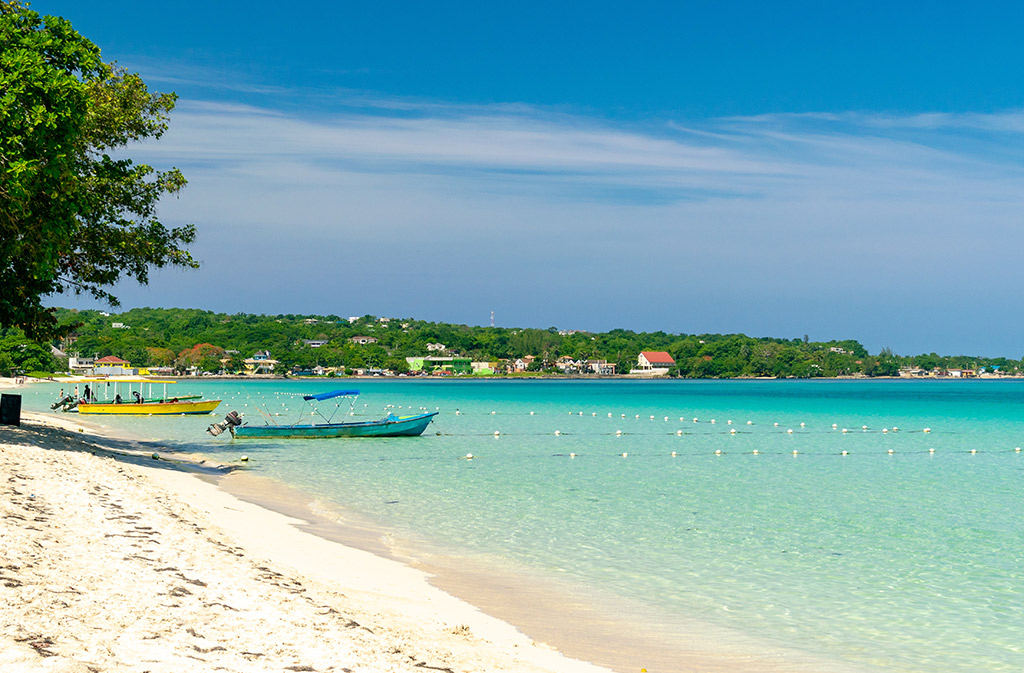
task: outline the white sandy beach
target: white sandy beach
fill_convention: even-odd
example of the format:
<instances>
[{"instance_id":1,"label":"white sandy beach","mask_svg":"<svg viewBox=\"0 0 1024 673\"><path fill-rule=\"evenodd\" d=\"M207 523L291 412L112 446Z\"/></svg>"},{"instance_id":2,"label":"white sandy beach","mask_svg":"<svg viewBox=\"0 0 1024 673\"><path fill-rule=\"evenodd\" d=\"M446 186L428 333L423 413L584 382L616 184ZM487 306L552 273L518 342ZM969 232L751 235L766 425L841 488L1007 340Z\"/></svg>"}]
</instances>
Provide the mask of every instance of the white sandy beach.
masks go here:
<instances>
[{"instance_id":1,"label":"white sandy beach","mask_svg":"<svg viewBox=\"0 0 1024 673\"><path fill-rule=\"evenodd\" d=\"M0 592L0 671L175 671L501 671L595 673L608 670L568 658L429 584L426 574L390 560L319 538L296 527L297 521L238 499L192 474L145 455L115 454L102 448L105 440L88 430L77 432L78 422L23 412L22 427L0 426L0 489Z\"/></svg>"}]
</instances>

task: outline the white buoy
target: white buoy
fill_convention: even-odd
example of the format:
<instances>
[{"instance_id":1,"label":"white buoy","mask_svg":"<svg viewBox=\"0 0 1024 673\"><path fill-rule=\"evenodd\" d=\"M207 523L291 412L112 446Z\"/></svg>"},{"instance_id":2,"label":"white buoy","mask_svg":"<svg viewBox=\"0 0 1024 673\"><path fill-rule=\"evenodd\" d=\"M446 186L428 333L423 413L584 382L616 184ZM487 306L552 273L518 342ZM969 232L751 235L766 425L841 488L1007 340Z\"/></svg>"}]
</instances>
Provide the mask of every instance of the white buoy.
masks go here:
<instances>
[{"instance_id":1,"label":"white buoy","mask_svg":"<svg viewBox=\"0 0 1024 673\"><path fill-rule=\"evenodd\" d=\"M243 462L247 462L249 459L247 455L243 455L239 458Z\"/></svg>"},{"instance_id":2,"label":"white buoy","mask_svg":"<svg viewBox=\"0 0 1024 673\"><path fill-rule=\"evenodd\" d=\"M1020 453L1021 451L1021 446L1020 448L1019 446L1015 448L1015 452Z\"/></svg>"},{"instance_id":3,"label":"white buoy","mask_svg":"<svg viewBox=\"0 0 1024 673\"><path fill-rule=\"evenodd\" d=\"M731 420L727 420L727 424L730 425L732 425L733 421Z\"/></svg>"},{"instance_id":4,"label":"white buoy","mask_svg":"<svg viewBox=\"0 0 1024 673\"><path fill-rule=\"evenodd\" d=\"M628 453L625 452L621 454L621 457L626 458L628 457Z\"/></svg>"},{"instance_id":5,"label":"white buoy","mask_svg":"<svg viewBox=\"0 0 1024 673\"><path fill-rule=\"evenodd\" d=\"M924 427L923 432L928 433L932 432L930 428L925 428Z\"/></svg>"},{"instance_id":6,"label":"white buoy","mask_svg":"<svg viewBox=\"0 0 1024 673\"><path fill-rule=\"evenodd\" d=\"M492 410L491 415L496 415L496 411Z\"/></svg>"},{"instance_id":7,"label":"white buoy","mask_svg":"<svg viewBox=\"0 0 1024 673\"><path fill-rule=\"evenodd\" d=\"M798 450L795 449L792 451L793 455L798 455Z\"/></svg>"},{"instance_id":8,"label":"white buoy","mask_svg":"<svg viewBox=\"0 0 1024 673\"><path fill-rule=\"evenodd\" d=\"M774 422L773 425L774 427L778 427L779 425L779 423L778 422Z\"/></svg>"},{"instance_id":9,"label":"white buoy","mask_svg":"<svg viewBox=\"0 0 1024 673\"><path fill-rule=\"evenodd\" d=\"M757 455L759 454L759 450L755 449L751 452L755 455Z\"/></svg>"},{"instance_id":10,"label":"white buoy","mask_svg":"<svg viewBox=\"0 0 1024 673\"><path fill-rule=\"evenodd\" d=\"M650 418L650 420L654 420L656 416L652 415L648 418Z\"/></svg>"},{"instance_id":11,"label":"white buoy","mask_svg":"<svg viewBox=\"0 0 1024 673\"><path fill-rule=\"evenodd\" d=\"M694 423L697 423L698 422L698 418L696 417L695 417L692 419Z\"/></svg>"},{"instance_id":12,"label":"white buoy","mask_svg":"<svg viewBox=\"0 0 1024 673\"><path fill-rule=\"evenodd\" d=\"M606 415L608 415L608 417L612 417L614 415L610 412Z\"/></svg>"},{"instance_id":13,"label":"white buoy","mask_svg":"<svg viewBox=\"0 0 1024 673\"><path fill-rule=\"evenodd\" d=\"M622 435L622 431L620 430L616 430L616 436L620 436Z\"/></svg>"},{"instance_id":14,"label":"white buoy","mask_svg":"<svg viewBox=\"0 0 1024 673\"><path fill-rule=\"evenodd\" d=\"M678 436L683 434L683 431L681 429L676 431L676 435Z\"/></svg>"},{"instance_id":15,"label":"white buoy","mask_svg":"<svg viewBox=\"0 0 1024 673\"><path fill-rule=\"evenodd\" d=\"M833 422L832 427L833 429L837 429L838 427L838 425L834 423Z\"/></svg>"},{"instance_id":16,"label":"white buoy","mask_svg":"<svg viewBox=\"0 0 1024 673\"><path fill-rule=\"evenodd\" d=\"M557 430L553 432L555 436L559 436L561 431Z\"/></svg>"},{"instance_id":17,"label":"white buoy","mask_svg":"<svg viewBox=\"0 0 1024 673\"><path fill-rule=\"evenodd\" d=\"M788 429L787 432L788 434L792 434L794 432L793 429Z\"/></svg>"},{"instance_id":18,"label":"white buoy","mask_svg":"<svg viewBox=\"0 0 1024 673\"><path fill-rule=\"evenodd\" d=\"M843 450L842 452L841 450L841 455L845 456L848 455L848 451L847 450Z\"/></svg>"},{"instance_id":19,"label":"white buoy","mask_svg":"<svg viewBox=\"0 0 1024 673\"><path fill-rule=\"evenodd\" d=\"M800 425L800 427L805 427L806 424L803 422L801 422Z\"/></svg>"},{"instance_id":20,"label":"white buoy","mask_svg":"<svg viewBox=\"0 0 1024 673\"><path fill-rule=\"evenodd\" d=\"M929 448L929 453L934 453L935 451L935 449L933 448Z\"/></svg>"},{"instance_id":21,"label":"white buoy","mask_svg":"<svg viewBox=\"0 0 1024 673\"><path fill-rule=\"evenodd\" d=\"M843 427L842 432L844 434L848 433L848 429Z\"/></svg>"},{"instance_id":22,"label":"white buoy","mask_svg":"<svg viewBox=\"0 0 1024 673\"><path fill-rule=\"evenodd\" d=\"M467 460L471 460L474 457L472 453L467 453L465 457Z\"/></svg>"},{"instance_id":23,"label":"white buoy","mask_svg":"<svg viewBox=\"0 0 1024 673\"><path fill-rule=\"evenodd\" d=\"M716 449L715 454L717 455L721 455L722 451L720 449Z\"/></svg>"},{"instance_id":24,"label":"white buoy","mask_svg":"<svg viewBox=\"0 0 1024 673\"><path fill-rule=\"evenodd\" d=\"M716 424L716 420L715 419L711 419L710 422L712 424Z\"/></svg>"},{"instance_id":25,"label":"white buoy","mask_svg":"<svg viewBox=\"0 0 1024 673\"><path fill-rule=\"evenodd\" d=\"M734 435L737 432L735 428L731 428L733 429L730 429L730 434Z\"/></svg>"},{"instance_id":26,"label":"white buoy","mask_svg":"<svg viewBox=\"0 0 1024 673\"><path fill-rule=\"evenodd\" d=\"M745 423L749 426L749 425L753 425L753 421L749 420Z\"/></svg>"},{"instance_id":27,"label":"white buoy","mask_svg":"<svg viewBox=\"0 0 1024 673\"><path fill-rule=\"evenodd\" d=\"M498 431L494 431L494 433L493 433L495 437L499 437L500 436L500 432Z\"/></svg>"},{"instance_id":28,"label":"white buoy","mask_svg":"<svg viewBox=\"0 0 1024 673\"><path fill-rule=\"evenodd\" d=\"M575 458L576 456L577 455L573 452L572 452L568 455L570 455L570 458Z\"/></svg>"},{"instance_id":29,"label":"white buoy","mask_svg":"<svg viewBox=\"0 0 1024 673\"><path fill-rule=\"evenodd\" d=\"M866 425L862 425L862 430L867 430L868 428L868 426Z\"/></svg>"},{"instance_id":30,"label":"white buoy","mask_svg":"<svg viewBox=\"0 0 1024 673\"><path fill-rule=\"evenodd\" d=\"M635 417L637 419L639 419L640 415L638 414L636 414Z\"/></svg>"},{"instance_id":31,"label":"white buoy","mask_svg":"<svg viewBox=\"0 0 1024 673\"><path fill-rule=\"evenodd\" d=\"M592 417L596 417L597 413L595 412L593 412L592 415Z\"/></svg>"},{"instance_id":32,"label":"white buoy","mask_svg":"<svg viewBox=\"0 0 1024 673\"><path fill-rule=\"evenodd\" d=\"M535 414L535 412L534 411L530 411L530 414L531 416Z\"/></svg>"},{"instance_id":33,"label":"white buoy","mask_svg":"<svg viewBox=\"0 0 1024 673\"><path fill-rule=\"evenodd\" d=\"M971 454L976 454L977 450L973 448L970 451Z\"/></svg>"},{"instance_id":34,"label":"white buoy","mask_svg":"<svg viewBox=\"0 0 1024 673\"><path fill-rule=\"evenodd\" d=\"M663 420L667 422L669 419L668 415L663 418L665 419Z\"/></svg>"},{"instance_id":35,"label":"white buoy","mask_svg":"<svg viewBox=\"0 0 1024 673\"><path fill-rule=\"evenodd\" d=\"M893 432L898 432L898 427L894 426L892 429Z\"/></svg>"},{"instance_id":36,"label":"white buoy","mask_svg":"<svg viewBox=\"0 0 1024 673\"><path fill-rule=\"evenodd\" d=\"M888 454L892 455L894 452L894 450L892 449L888 449Z\"/></svg>"},{"instance_id":37,"label":"white buoy","mask_svg":"<svg viewBox=\"0 0 1024 673\"><path fill-rule=\"evenodd\" d=\"M884 433L882 434L886 434L890 431L886 428L883 428L882 432Z\"/></svg>"}]
</instances>

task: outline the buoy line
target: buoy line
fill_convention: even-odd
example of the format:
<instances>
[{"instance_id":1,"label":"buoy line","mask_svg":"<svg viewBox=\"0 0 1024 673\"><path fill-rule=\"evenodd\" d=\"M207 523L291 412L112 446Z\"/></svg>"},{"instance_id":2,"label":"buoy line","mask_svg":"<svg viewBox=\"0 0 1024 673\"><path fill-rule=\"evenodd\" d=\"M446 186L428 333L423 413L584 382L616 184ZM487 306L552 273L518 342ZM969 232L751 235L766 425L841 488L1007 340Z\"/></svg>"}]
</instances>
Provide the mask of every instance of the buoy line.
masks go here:
<instances>
[{"instance_id":1,"label":"buoy line","mask_svg":"<svg viewBox=\"0 0 1024 673\"><path fill-rule=\"evenodd\" d=\"M696 452L692 451L683 453L674 450L669 452L632 453L633 457L648 458L666 457L671 458L699 458L731 456L757 456L801 458L867 457L926 456L965 454L971 455L986 454L995 455L1007 453L1017 455L1022 453L1020 446L1013 449L998 450L954 449L939 450L933 449L895 452L891 449L884 452L875 451L851 452L847 450L823 452L805 452L794 450L790 452L778 451L764 451L757 449L746 451L728 451L721 449ZM609 452L592 450L586 454L582 454L574 452L549 454L554 458L603 457L626 458L630 456L631 452ZM472 453L457 457L465 459L475 457Z\"/></svg>"}]
</instances>

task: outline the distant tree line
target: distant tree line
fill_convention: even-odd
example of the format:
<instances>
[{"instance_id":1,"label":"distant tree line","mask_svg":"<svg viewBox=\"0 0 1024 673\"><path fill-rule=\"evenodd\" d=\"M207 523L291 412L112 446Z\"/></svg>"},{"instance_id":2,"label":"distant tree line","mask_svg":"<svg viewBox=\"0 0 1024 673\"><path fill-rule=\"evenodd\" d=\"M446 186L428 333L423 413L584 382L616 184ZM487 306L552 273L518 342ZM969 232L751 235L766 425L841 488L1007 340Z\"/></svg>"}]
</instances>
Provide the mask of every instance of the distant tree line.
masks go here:
<instances>
[{"instance_id":1,"label":"distant tree line","mask_svg":"<svg viewBox=\"0 0 1024 673\"><path fill-rule=\"evenodd\" d=\"M116 355L139 367L168 366L184 369L191 366L210 372L242 370L242 360L264 349L279 363L278 370L310 369L316 365L340 369L377 368L406 371L406 357L428 355L427 343L445 344L445 355L455 355L482 362L535 356L532 371L555 373L554 362L564 355L576 360L603 360L616 363L621 374L636 366L638 353L645 350L667 351L677 361L669 376L700 378L779 377L895 376L903 366L927 370L956 368L998 370L1013 374L1022 370L1021 360L928 354L900 357L887 348L872 356L857 340L820 342L739 335L646 333L617 329L602 333L577 332L560 335L557 329L475 327L410 319L384 320L368 315L351 322L338 316L226 314L194 309L137 308L118 314L60 309L54 314L60 325L74 325L68 350L86 356ZM60 371L67 366L52 357L49 345L33 342L15 328L0 330L0 375L13 372ZM376 343L355 344L350 339L357 336L375 337ZM310 347L307 341L324 341L323 347Z\"/></svg>"}]
</instances>

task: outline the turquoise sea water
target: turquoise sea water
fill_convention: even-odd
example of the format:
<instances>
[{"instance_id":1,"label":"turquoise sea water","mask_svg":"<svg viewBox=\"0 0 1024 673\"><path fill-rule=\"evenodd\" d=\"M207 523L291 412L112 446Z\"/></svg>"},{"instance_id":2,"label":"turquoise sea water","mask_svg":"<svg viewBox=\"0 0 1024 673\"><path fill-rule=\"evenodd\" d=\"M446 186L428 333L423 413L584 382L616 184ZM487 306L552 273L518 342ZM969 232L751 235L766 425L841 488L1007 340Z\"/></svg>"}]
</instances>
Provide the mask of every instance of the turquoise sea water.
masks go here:
<instances>
[{"instance_id":1,"label":"turquoise sea water","mask_svg":"<svg viewBox=\"0 0 1024 673\"><path fill-rule=\"evenodd\" d=\"M250 455L250 469L357 512L399 533L429 539L468 556L502 560L649 605L652 615L682 615L810 653L816 657L868 671L968 673L1024 670L1024 451L1024 381L384 381L351 382L221 381L179 383L177 393L196 392L226 400L212 417L89 418L226 459ZM424 437L362 440L234 440L205 436L206 426L233 408L260 423L257 404L279 421L296 419L302 394L336 387L358 387L364 391L353 410L359 418L380 417L388 404L396 414L440 410ZM25 408L44 410L60 386L47 384L22 390Z\"/></svg>"}]
</instances>

